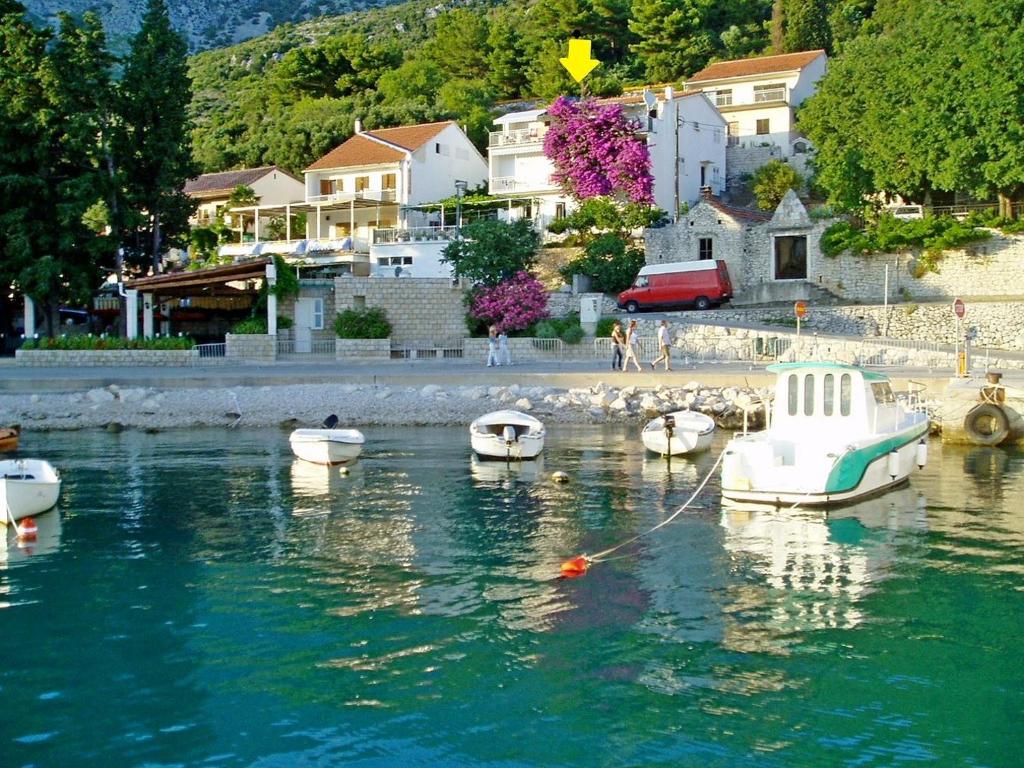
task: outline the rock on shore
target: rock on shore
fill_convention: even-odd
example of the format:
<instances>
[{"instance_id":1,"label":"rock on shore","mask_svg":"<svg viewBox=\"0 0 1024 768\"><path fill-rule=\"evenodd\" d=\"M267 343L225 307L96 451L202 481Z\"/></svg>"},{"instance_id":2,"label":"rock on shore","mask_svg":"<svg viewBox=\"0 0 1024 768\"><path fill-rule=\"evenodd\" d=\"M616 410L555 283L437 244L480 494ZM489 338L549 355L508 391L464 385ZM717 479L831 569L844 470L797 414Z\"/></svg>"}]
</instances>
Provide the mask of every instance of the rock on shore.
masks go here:
<instances>
[{"instance_id":1,"label":"rock on shore","mask_svg":"<svg viewBox=\"0 0 1024 768\"><path fill-rule=\"evenodd\" d=\"M673 410L691 409L711 415L722 429L742 429L745 409L750 428L760 428L764 420L763 391L736 387L710 388L693 381L681 387L642 388L633 386L617 388L600 383L588 388L562 389L538 386L437 386L410 387L315 384L247 387L153 389L111 386L73 393L0 394L0 423L21 423L25 428L39 431L106 427L158 429L210 426L316 426L330 413L336 413L342 425L435 425L466 424L478 416L501 407L529 412L547 422L596 423L611 421L643 421Z\"/></svg>"}]
</instances>

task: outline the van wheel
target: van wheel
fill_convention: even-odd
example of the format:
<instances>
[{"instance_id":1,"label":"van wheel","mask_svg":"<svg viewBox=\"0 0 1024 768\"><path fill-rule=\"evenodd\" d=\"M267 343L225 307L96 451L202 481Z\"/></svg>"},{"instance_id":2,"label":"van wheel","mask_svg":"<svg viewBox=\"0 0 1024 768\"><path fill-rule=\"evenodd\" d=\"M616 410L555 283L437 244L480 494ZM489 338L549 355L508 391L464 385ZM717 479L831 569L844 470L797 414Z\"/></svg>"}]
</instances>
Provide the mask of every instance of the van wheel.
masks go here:
<instances>
[{"instance_id":1,"label":"van wheel","mask_svg":"<svg viewBox=\"0 0 1024 768\"><path fill-rule=\"evenodd\" d=\"M695 305L696 309L703 311L709 309L710 305L710 301L706 296L701 296L696 299Z\"/></svg>"},{"instance_id":2,"label":"van wheel","mask_svg":"<svg viewBox=\"0 0 1024 768\"><path fill-rule=\"evenodd\" d=\"M631 314L639 312L639 304L635 301L629 301L626 305L626 311Z\"/></svg>"}]
</instances>

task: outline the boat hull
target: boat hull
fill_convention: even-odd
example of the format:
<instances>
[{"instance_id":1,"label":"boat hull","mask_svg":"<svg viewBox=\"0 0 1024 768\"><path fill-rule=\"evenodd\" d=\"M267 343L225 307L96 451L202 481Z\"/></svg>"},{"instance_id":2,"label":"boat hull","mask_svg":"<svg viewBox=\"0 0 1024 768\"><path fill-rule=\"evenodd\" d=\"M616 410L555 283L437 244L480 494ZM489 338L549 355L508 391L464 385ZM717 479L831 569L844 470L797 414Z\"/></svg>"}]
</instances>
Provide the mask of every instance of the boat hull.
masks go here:
<instances>
[{"instance_id":1,"label":"boat hull","mask_svg":"<svg viewBox=\"0 0 1024 768\"><path fill-rule=\"evenodd\" d=\"M472 450L483 460L510 461L529 460L537 458L543 452L546 433L543 423L531 416L517 411L505 410L485 414L471 423L469 430Z\"/></svg>"},{"instance_id":2,"label":"boat hull","mask_svg":"<svg viewBox=\"0 0 1024 768\"><path fill-rule=\"evenodd\" d=\"M700 452L709 449L714 437L715 424L712 418L695 412L684 411L671 414L677 422L670 439L663 425L665 417L660 417L648 423L641 434L641 439L646 449L661 456L678 455Z\"/></svg>"},{"instance_id":3,"label":"boat hull","mask_svg":"<svg viewBox=\"0 0 1024 768\"><path fill-rule=\"evenodd\" d=\"M289 440L294 456L308 462L324 465L344 464L355 460L361 453L365 439L360 431L348 429L340 430L299 429L291 433Z\"/></svg>"},{"instance_id":4,"label":"boat hull","mask_svg":"<svg viewBox=\"0 0 1024 768\"><path fill-rule=\"evenodd\" d=\"M0 429L0 452L8 452L16 450L19 444L20 433L17 429L9 428Z\"/></svg>"},{"instance_id":5,"label":"boat hull","mask_svg":"<svg viewBox=\"0 0 1024 768\"><path fill-rule=\"evenodd\" d=\"M804 462L797 466L777 466L764 460L764 450L745 451L745 447L753 445L757 449L756 436L736 438L726 447L722 470L722 496L727 501L782 506L828 506L841 505L882 493L905 482L917 464L919 442L927 435L927 421L899 433L875 441L847 447L845 454L836 449L836 458L830 461L831 452L823 452L819 462Z\"/></svg>"},{"instance_id":6,"label":"boat hull","mask_svg":"<svg viewBox=\"0 0 1024 768\"><path fill-rule=\"evenodd\" d=\"M44 512L55 506L59 497L61 486L61 480L55 469L47 462L40 460L0 461L0 523L9 524L11 516L15 521Z\"/></svg>"}]
</instances>

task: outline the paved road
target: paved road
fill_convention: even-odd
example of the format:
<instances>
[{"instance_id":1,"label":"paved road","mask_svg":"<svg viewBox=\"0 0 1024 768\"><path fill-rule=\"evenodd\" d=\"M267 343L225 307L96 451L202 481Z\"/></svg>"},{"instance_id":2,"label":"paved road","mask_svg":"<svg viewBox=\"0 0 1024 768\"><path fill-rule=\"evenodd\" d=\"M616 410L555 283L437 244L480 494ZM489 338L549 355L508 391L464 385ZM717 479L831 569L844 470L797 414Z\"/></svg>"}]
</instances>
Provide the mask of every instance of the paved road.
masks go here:
<instances>
[{"instance_id":1,"label":"paved road","mask_svg":"<svg viewBox=\"0 0 1024 768\"><path fill-rule=\"evenodd\" d=\"M77 391L110 385L165 388L176 387L261 386L303 383L355 383L418 386L431 383L446 385L509 385L514 383L568 388L590 386L600 381L619 387L630 385L653 387L660 384L682 386L693 379L709 386L768 386L775 377L765 372L764 367L741 363L703 363L685 368L677 363L673 371L617 372L596 360L528 363L509 367L487 368L477 362L458 360L396 360L364 362L279 362L272 364L222 364L188 367L112 367L46 368L18 366L8 362L0 363L0 392L25 393L40 391ZM899 369L886 371L900 390L909 379L926 383L932 392L943 388L951 372L943 370Z\"/></svg>"}]
</instances>

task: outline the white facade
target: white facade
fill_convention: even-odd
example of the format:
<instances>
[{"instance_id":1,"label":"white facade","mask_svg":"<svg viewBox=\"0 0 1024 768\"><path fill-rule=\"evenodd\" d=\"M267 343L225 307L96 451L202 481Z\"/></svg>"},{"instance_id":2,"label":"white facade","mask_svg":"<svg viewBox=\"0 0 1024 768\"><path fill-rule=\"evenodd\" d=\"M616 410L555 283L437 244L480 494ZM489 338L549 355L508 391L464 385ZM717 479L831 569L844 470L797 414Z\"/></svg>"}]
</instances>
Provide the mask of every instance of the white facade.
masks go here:
<instances>
[{"instance_id":1,"label":"white facade","mask_svg":"<svg viewBox=\"0 0 1024 768\"><path fill-rule=\"evenodd\" d=\"M252 189L259 205L279 205L303 199L305 188L303 182L286 172L275 167L269 167L264 174L255 179L243 178L245 171L210 174L195 180L201 184L207 180L214 180L221 176L222 182L213 181L214 189L192 192L186 187L186 192L200 202L190 222L191 226L208 226L217 218L223 215L229 197L236 187L235 180Z\"/></svg>"},{"instance_id":2,"label":"white facade","mask_svg":"<svg viewBox=\"0 0 1024 768\"><path fill-rule=\"evenodd\" d=\"M696 74L684 86L688 92L700 91L708 95L728 124L729 144L748 148L771 145L779 148L782 158L806 152L806 141L795 130L794 109L814 93L817 81L826 73L827 57L824 50L715 64ZM773 60L779 63L773 67Z\"/></svg>"},{"instance_id":3,"label":"white facade","mask_svg":"<svg viewBox=\"0 0 1024 768\"><path fill-rule=\"evenodd\" d=\"M627 116L639 122L651 155L655 205L671 214L682 204L695 204L700 197L700 187L709 186L718 194L725 185L726 122L703 94L677 94L670 86L660 95L646 90L642 96L628 96L616 101L622 104ZM492 195L507 197L515 204L507 212L508 218L531 217L542 233L551 222L572 212L576 203L551 180L555 165L544 155L543 142L550 123L545 109L506 114L493 122L501 129L489 134L489 190Z\"/></svg>"}]
</instances>

